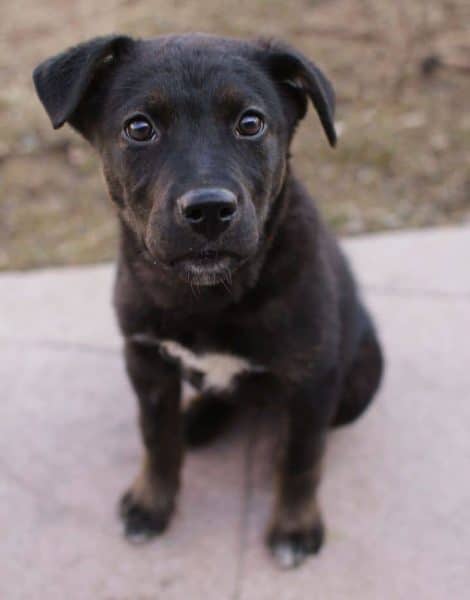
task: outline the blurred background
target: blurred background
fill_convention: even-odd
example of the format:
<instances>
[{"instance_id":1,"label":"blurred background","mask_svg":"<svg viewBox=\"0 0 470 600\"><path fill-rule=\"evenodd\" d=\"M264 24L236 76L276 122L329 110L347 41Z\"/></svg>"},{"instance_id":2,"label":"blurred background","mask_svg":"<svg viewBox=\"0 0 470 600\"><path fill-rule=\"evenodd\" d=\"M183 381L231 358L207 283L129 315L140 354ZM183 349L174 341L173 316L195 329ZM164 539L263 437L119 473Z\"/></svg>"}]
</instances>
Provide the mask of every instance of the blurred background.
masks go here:
<instances>
[{"instance_id":1,"label":"blurred background","mask_svg":"<svg viewBox=\"0 0 470 600\"><path fill-rule=\"evenodd\" d=\"M370 231L429 226L470 221L470 2L466 0L228 0L99 0L20 0L3 3L0 29L0 270L102 261L115 255L115 221L106 194L97 157L81 138L66 127L54 133L33 90L30 71L43 59L91 36L117 32L146 36L193 30L240 37L277 36L289 40L323 68L337 89L340 142L336 151L329 150L313 111L301 128L293 146L294 166L321 205L325 217L339 234L357 234Z\"/></svg>"}]
</instances>

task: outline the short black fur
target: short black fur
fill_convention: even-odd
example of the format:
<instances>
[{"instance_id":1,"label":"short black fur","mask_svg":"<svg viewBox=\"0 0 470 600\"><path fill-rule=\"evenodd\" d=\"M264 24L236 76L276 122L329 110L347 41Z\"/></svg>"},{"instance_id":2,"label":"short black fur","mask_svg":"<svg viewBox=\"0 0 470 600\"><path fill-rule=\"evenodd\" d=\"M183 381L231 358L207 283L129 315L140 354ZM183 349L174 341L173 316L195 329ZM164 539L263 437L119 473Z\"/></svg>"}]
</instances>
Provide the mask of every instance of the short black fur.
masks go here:
<instances>
[{"instance_id":1,"label":"short black fur","mask_svg":"<svg viewBox=\"0 0 470 600\"><path fill-rule=\"evenodd\" d=\"M361 301L345 258L318 213L313 200L291 172L288 147L310 99L331 145L336 143L333 88L319 68L295 50L277 41L242 41L198 34L135 40L123 35L95 38L44 62L33 72L37 92L56 129L67 121L95 146L100 155L110 195L117 208L121 238L114 302L124 338L127 370L139 401L144 456L139 474L120 506L128 536L140 538L163 531L172 514L179 485L185 437L196 446L223 430L239 401L264 396L273 399L284 413L285 435L275 507L267 538L271 550L282 566L293 566L320 549L324 532L316 495L326 434L331 425L349 423L365 410L377 390L382 374L382 354L372 322ZM204 388L207 382L198 370L188 371L179 361L169 360L162 344L165 340L191 351L197 359L209 352L236 356L255 368L236 377L226 390ZM191 372L201 388L200 404L190 409L184 426L180 409L181 377ZM240 118L248 113L262 125L252 137L240 133ZM129 136L129 122L153 133L143 142Z\"/></svg>"}]
</instances>

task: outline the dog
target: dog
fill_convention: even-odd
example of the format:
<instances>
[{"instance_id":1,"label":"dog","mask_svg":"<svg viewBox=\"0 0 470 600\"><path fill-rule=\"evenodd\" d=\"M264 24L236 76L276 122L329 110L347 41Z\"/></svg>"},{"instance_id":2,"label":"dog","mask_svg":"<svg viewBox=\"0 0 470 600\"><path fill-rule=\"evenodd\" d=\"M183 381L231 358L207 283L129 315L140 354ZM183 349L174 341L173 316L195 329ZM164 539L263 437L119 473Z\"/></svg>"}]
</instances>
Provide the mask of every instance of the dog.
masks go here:
<instances>
[{"instance_id":1,"label":"dog","mask_svg":"<svg viewBox=\"0 0 470 600\"><path fill-rule=\"evenodd\" d=\"M382 351L374 325L360 298L347 261L317 211L314 201L291 172L289 150L293 134L311 101L329 143L335 146L335 96L331 83L316 65L284 42L273 40L244 41L201 34L184 34L141 40L122 35L99 37L76 46L41 63L32 74L36 91L55 129L67 122L99 151L110 197L116 207L121 234L114 302L124 339L127 371L138 400L144 455L137 477L119 504L126 535L136 541L162 533L171 519L178 491L184 447L206 444L226 428L241 404L263 398L273 401L283 416L284 431L273 513L267 532L267 545L281 567L294 567L321 548L325 530L316 498L328 428L352 422L368 407L379 386L383 369ZM183 379L189 379L200 391L184 415L180 407Z\"/></svg>"}]
</instances>

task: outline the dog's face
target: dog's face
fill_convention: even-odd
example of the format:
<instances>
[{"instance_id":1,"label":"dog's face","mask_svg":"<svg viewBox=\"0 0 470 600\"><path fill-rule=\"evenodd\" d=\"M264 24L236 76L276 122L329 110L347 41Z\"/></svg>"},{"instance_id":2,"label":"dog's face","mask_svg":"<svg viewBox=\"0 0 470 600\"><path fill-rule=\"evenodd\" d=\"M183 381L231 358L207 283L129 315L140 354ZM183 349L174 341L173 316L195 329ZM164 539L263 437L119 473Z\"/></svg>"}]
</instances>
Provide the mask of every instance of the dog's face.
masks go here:
<instances>
[{"instance_id":1,"label":"dog's face","mask_svg":"<svg viewBox=\"0 0 470 600\"><path fill-rule=\"evenodd\" d=\"M119 208L122 220L132 232L143 256L192 284L207 285L219 283L241 264L255 255L264 242L266 226L272 207L282 188L286 171L289 144L296 124L305 114L307 97L314 103L330 142L335 143L333 120L334 99L331 87L318 68L289 48L271 43L252 43L200 35L185 35L138 41L122 36L98 38L74 48L41 64L33 74L37 91L56 128L66 121L81 132L100 152L111 197Z\"/></svg>"}]
</instances>

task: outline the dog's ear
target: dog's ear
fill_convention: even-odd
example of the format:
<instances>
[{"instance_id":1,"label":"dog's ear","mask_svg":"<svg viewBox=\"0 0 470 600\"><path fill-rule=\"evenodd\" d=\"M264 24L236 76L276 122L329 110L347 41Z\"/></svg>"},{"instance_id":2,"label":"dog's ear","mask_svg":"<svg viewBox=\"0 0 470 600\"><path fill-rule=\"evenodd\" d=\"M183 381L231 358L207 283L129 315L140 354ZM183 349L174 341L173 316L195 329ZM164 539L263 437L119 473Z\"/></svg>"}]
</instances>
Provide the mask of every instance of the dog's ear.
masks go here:
<instances>
[{"instance_id":1,"label":"dog's ear","mask_svg":"<svg viewBox=\"0 0 470 600\"><path fill-rule=\"evenodd\" d=\"M307 107L307 97L310 99L317 112L326 135L331 146L335 146L337 139L334 122L335 104L335 94L332 85L320 69L300 53L286 44L271 40L260 42L263 49L262 58L272 78L281 85L295 102L297 111L294 121L300 120L305 115Z\"/></svg>"},{"instance_id":2,"label":"dog's ear","mask_svg":"<svg viewBox=\"0 0 470 600\"><path fill-rule=\"evenodd\" d=\"M33 80L38 95L55 129L59 128L66 122L80 130L80 119L76 117L80 107L89 93L93 83L99 79L99 75L104 75L116 62L119 56L135 42L130 37L118 35L112 35L95 38L71 48L46 60L36 67L33 73Z\"/></svg>"}]
</instances>

